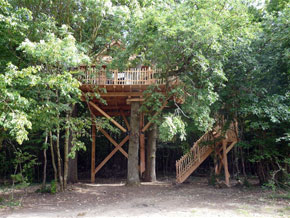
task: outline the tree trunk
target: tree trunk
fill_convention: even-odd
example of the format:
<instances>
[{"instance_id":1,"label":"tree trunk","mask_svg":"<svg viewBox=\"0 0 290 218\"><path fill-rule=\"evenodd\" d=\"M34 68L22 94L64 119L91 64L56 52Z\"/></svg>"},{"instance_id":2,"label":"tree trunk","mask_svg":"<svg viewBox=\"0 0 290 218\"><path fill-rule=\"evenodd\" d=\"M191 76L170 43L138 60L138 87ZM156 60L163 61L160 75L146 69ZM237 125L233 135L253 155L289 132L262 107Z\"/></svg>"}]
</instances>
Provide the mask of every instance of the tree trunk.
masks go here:
<instances>
[{"instance_id":1,"label":"tree trunk","mask_svg":"<svg viewBox=\"0 0 290 218\"><path fill-rule=\"evenodd\" d=\"M138 102L132 102L131 105L131 117L130 122L131 130L129 140L128 161L127 183L127 185L139 185L140 183L138 161L139 141L139 130L140 112L139 114L140 103Z\"/></svg>"},{"instance_id":2,"label":"tree trunk","mask_svg":"<svg viewBox=\"0 0 290 218\"><path fill-rule=\"evenodd\" d=\"M156 149L157 131L157 124L154 123L151 130L148 132L147 149L147 163L145 177L145 181L150 182L155 182L156 180Z\"/></svg>"},{"instance_id":3,"label":"tree trunk","mask_svg":"<svg viewBox=\"0 0 290 218\"><path fill-rule=\"evenodd\" d=\"M0 149L1 151L3 140L4 140L4 136L1 136L0 134Z\"/></svg>"},{"instance_id":4,"label":"tree trunk","mask_svg":"<svg viewBox=\"0 0 290 218\"><path fill-rule=\"evenodd\" d=\"M62 171L61 162L60 146L60 128L58 123L57 128L57 136L56 143L57 155L58 171L59 177L60 191L63 191L64 190L63 183Z\"/></svg>"},{"instance_id":5,"label":"tree trunk","mask_svg":"<svg viewBox=\"0 0 290 218\"><path fill-rule=\"evenodd\" d=\"M46 131L45 143L44 147L45 146L43 150L44 158L43 174L43 176L42 189L45 189L46 183L46 178L47 162L47 144L48 138L48 134Z\"/></svg>"},{"instance_id":6,"label":"tree trunk","mask_svg":"<svg viewBox=\"0 0 290 218\"><path fill-rule=\"evenodd\" d=\"M238 151L239 151L237 146L234 146L234 155L235 155L234 159L234 163L236 170L236 178L239 179L240 179L240 175L239 160L239 155Z\"/></svg>"},{"instance_id":7,"label":"tree trunk","mask_svg":"<svg viewBox=\"0 0 290 218\"><path fill-rule=\"evenodd\" d=\"M78 181L78 177L77 160L77 152L76 150L74 159L70 158L69 157L68 166L68 173L67 182L70 183L77 183ZM69 145L69 153L70 153L73 146L72 141L72 131L70 131L69 143L68 147Z\"/></svg>"},{"instance_id":8,"label":"tree trunk","mask_svg":"<svg viewBox=\"0 0 290 218\"><path fill-rule=\"evenodd\" d=\"M53 143L53 138L51 130L49 133L50 137L50 144L51 154L52 164L54 172L54 179L57 184L57 172L58 174L57 169L55 162L54 150Z\"/></svg>"},{"instance_id":9,"label":"tree trunk","mask_svg":"<svg viewBox=\"0 0 290 218\"><path fill-rule=\"evenodd\" d=\"M74 159L70 158L69 157L68 168L68 175L67 182L70 183L77 183L78 181L78 170L77 165L78 161L77 157L78 155L77 151L75 151L75 155ZM70 153L73 147L72 140L73 142L73 134L74 134L72 130L70 130L69 142L68 147L68 152ZM72 117L77 117L77 104L74 104L72 108Z\"/></svg>"},{"instance_id":10,"label":"tree trunk","mask_svg":"<svg viewBox=\"0 0 290 218\"><path fill-rule=\"evenodd\" d=\"M229 182L230 176L228 169L228 164L227 155L226 151L227 141L223 140L222 144L223 148L223 162L225 177L225 182L228 187L230 186L230 180Z\"/></svg>"},{"instance_id":11,"label":"tree trunk","mask_svg":"<svg viewBox=\"0 0 290 218\"><path fill-rule=\"evenodd\" d=\"M64 172L63 183L64 191L67 187L67 183L68 171L68 162L69 160L68 155L69 141L70 133L69 122L70 116L71 115L67 114L66 119L65 136L64 153Z\"/></svg>"}]
</instances>

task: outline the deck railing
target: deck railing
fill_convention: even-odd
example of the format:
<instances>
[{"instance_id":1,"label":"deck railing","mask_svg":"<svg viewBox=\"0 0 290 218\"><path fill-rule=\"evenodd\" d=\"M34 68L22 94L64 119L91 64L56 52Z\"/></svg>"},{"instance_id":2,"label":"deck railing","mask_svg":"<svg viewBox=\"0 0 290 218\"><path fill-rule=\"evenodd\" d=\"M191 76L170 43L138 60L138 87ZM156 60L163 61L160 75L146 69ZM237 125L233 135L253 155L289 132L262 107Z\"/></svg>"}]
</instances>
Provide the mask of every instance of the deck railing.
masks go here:
<instances>
[{"instance_id":1,"label":"deck railing","mask_svg":"<svg viewBox=\"0 0 290 218\"><path fill-rule=\"evenodd\" d=\"M79 76L79 80L84 84L105 85L143 85L160 84L164 84L165 80L160 77L160 71L155 69L147 68L133 68L126 70L122 71L114 70L99 69L95 67L81 66L80 71L84 72Z\"/></svg>"}]
</instances>

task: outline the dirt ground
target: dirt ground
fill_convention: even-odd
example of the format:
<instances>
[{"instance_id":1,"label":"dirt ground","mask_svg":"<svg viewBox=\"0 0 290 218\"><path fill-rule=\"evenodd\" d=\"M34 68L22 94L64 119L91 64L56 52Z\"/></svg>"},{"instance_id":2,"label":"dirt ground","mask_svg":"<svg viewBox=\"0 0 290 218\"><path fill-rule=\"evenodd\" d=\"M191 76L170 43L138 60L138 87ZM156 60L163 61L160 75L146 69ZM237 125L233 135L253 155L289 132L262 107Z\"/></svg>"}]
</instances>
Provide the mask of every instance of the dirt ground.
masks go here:
<instances>
[{"instance_id":1,"label":"dirt ground","mask_svg":"<svg viewBox=\"0 0 290 218\"><path fill-rule=\"evenodd\" d=\"M286 199L273 198L273 193L264 190L255 186L248 188L234 186L230 188L217 188L209 186L206 178L193 177L189 182L179 185L175 185L172 179L167 179L154 183L144 183L139 187L129 187L125 186L124 181L97 181L96 184L92 184L83 182L70 186L69 190L64 193L58 193L54 195L37 193L35 191L37 187L31 188L22 201L22 206L12 207L4 207L0 208L0 217L7 218L29 217L33 218L40 217L147 217L174 217L178 218L189 217L259 217L263 218L284 217L290 218L290 201Z\"/></svg>"}]
</instances>

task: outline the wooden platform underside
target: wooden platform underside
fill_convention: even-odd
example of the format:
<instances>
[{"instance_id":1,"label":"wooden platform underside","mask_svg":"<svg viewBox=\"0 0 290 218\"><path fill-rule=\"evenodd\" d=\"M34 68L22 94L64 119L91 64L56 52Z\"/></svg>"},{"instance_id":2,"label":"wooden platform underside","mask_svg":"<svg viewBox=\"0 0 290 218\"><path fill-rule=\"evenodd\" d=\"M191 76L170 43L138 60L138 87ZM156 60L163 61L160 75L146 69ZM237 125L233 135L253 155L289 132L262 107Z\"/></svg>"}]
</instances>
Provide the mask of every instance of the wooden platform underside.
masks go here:
<instances>
[{"instance_id":1,"label":"wooden platform underside","mask_svg":"<svg viewBox=\"0 0 290 218\"><path fill-rule=\"evenodd\" d=\"M104 111L111 116L121 116L121 111L127 116L129 116L131 108L130 101L143 101L144 99L143 93L150 85L101 85L97 86L93 85L82 85L80 88L84 94L91 93L98 93L103 100L105 100L106 104L102 103L99 99L93 98L89 101L93 102ZM156 91L161 92L165 94L165 85L159 85ZM95 116L103 116L101 113L94 109L92 109ZM83 99L85 102L85 98L83 95Z\"/></svg>"}]
</instances>

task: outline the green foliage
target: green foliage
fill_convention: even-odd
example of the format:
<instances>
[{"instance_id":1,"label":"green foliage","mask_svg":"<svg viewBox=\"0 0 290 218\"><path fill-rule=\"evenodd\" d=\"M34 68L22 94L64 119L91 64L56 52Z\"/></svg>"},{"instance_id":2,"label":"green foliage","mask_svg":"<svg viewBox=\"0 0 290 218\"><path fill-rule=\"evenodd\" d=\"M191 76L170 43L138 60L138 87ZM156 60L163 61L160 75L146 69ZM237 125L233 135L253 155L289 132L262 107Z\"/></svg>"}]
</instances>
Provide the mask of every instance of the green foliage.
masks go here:
<instances>
[{"instance_id":1,"label":"green foliage","mask_svg":"<svg viewBox=\"0 0 290 218\"><path fill-rule=\"evenodd\" d=\"M9 64L3 74L0 74L0 99L1 97L0 106L0 122L1 136L9 135L15 138L19 144L28 139L28 129L31 129L32 125L29 119L29 107L31 103L25 95L26 88L30 89L34 88L36 84L39 80L39 76L36 75L39 69L40 68L34 67L30 67L19 70L15 65Z\"/></svg>"},{"instance_id":2,"label":"green foliage","mask_svg":"<svg viewBox=\"0 0 290 218\"><path fill-rule=\"evenodd\" d=\"M239 147L248 152L247 161L259 166L257 173L262 183L267 183L271 186L287 184L288 173L282 170L290 164L289 129L290 116L289 107L290 56L289 5L288 0L273 0L266 2L265 7L256 8L252 3L236 0L226 1L222 0L194 1L150 0L146 1L84 0L45 1L41 0L0 0L0 148L10 146L16 142L35 152L42 148L44 132L60 129L61 135L69 127L73 146L69 157L73 158L78 150L87 148L82 140L88 136L91 121L87 113L73 115L73 107L79 103L81 94L75 68L82 64L107 64L108 69L134 67L141 64L161 69L161 78L167 81L168 95L164 96L156 86L150 86L144 94L145 101L141 111L152 115L159 110L165 100L172 99L177 109L168 108L166 116L161 114L155 120L160 126L160 139L165 142L176 140L179 134L179 140L190 139L190 143L182 144L188 146L196 137L212 127L216 117L222 116L228 120L237 119L239 123L241 140ZM14 181L29 180L29 171L34 165L24 165L35 157L22 151L23 158L16 154L17 165L27 166L22 174L18 169L13 177ZM102 119L96 119L96 125L120 135L118 130ZM1 154L0 172L8 172L7 167L11 162ZM102 55L112 55L115 59L110 63L96 63ZM110 46L113 41L122 41L121 47ZM169 88L176 80L179 86ZM184 101L182 105L177 104L180 98ZM100 98L99 94L95 94L96 99ZM267 178L260 178L263 174Z\"/></svg>"},{"instance_id":3,"label":"green foliage","mask_svg":"<svg viewBox=\"0 0 290 218\"><path fill-rule=\"evenodd\" d=\"M0 74L5 68L7 63L11 62L14 64L22 64L20 60L21 54L18 54L15 50L19 44L24 40L26 34L29 27L28 24L31 19L32 19L32 15L30 11L25 8L21 7L12 7L10 3L11 1L4 0L0 0L0 46L1 50L0 57Z\"/></svg>"},{"instance_id":4,"label":"green foliage","mask_svg":"<svg viewBox=\"0 0 290 218\"><path fill-rule=\"evenodd\" d=\"M190 117L203 132L213 126L214 121L210 115L211 111L210 106L219 98L215 88L222 86L226 79L223 70L223 62L225 55L229 53L230 46L240 37L249 35L248 27L249 26L249 19L246 12L247 8L238 1L232 1L229 8L225 1L210 0L212 1L154 1L154 4L136 11L133 16L129 24L128 34L126 34L129 43L126 49L126 53L139 54L134 62L149 64L156 63L156 67L162 70L163 77L169 80L174 77L184 84L183 96L186 100L181 109ZM124 59L131 56L122 53L122 63L127 63ZM115 62L121 62L119 58Z\"/></svg>"},{"instance_id":5,"label":"green foliage","mask_svg":"<svg viewBox=\"0 0 290 218\"><path fill-rule=\"evenodd\" d=\"M260 19L252 23L258 27L251 38L244 37L237 42L224 66L224 70L228 79L227 86L221 89L219 93L221 97L218 103L222 113L230 119L235 117L238 119L242 132L242 141L238 144L249 151L248 159L258 166L257 173L261 183L274 188L281 185L282 179L282 170L281 166L287 165L290 153L288 142L289 125L290 121L289 110L290 105L289 98L289 41L290 37L289 26L289 4L279 11L276 16L269 15L265 13Z\"/></svg>"},{"instance_id":6,"label":"green foliage","mask_svg":"<svg viewBox=\"0 0 290 218\"><path fill-rule=\"evenodd\" d=\"M14 183L19 183L19 184L24 186L25 187L29 185L32 180L33 176L33 168L37 163L38 165L37 160L35 155L32 155L27 152L23 152L22 150L18 149L14 152L15 154L15 158L13 162L15 168L15 172L14 175L11 175L12 180L13 178Z\"/></svg>"},{"instance_id":7,"label":"green foliage","mask_svg":"<svg viewBox=\"0 0 290 218\"><path fill-rule=\"evenodd\" d=\"M287 8L287 4L289 4L289 1L287 0L269 0L268 4L267 5L267 11L271 13L276 13L276 14L283 10L283 9Z\"/></svg>"},{"instance_id":8,"label":"green foliage","mask_svg":"<svg viewBox=\"0 0 290 218\"><path fill-rule=\"evenodd\" d=\"M182 120L180 116L177 116L173 114L169 114L164 117L164 121L162 123L159 128L159 136L160 140L164 142L173 140L174 136L179 135L181 141L185 140L186 136L186 131L185 129L186 125Z\"/></svg>"},{"instance_id":9,"label":"green foliage","mask_svg":"<svg viewBox=\"0 0 290 218\"><path fill-rule=\"evenodd\" d=\"M50 186L50 192L51 194L55 194L57 191L57 185L56 181L52 180Z\"/></svg>"}]
</instances>

